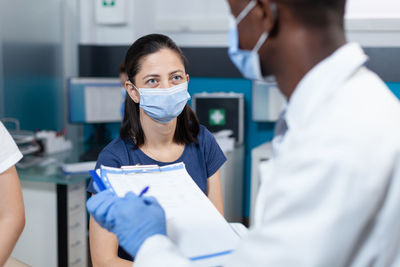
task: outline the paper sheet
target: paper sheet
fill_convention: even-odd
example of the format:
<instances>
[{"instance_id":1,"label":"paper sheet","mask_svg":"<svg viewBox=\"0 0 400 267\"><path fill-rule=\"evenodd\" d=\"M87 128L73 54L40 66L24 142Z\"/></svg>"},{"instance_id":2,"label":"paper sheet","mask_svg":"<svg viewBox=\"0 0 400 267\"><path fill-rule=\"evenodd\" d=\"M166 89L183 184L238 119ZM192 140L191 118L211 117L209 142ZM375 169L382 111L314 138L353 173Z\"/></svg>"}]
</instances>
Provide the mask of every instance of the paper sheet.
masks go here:
<instances>
[{"instance_id":1,"label":"paper sheet","mask_svg":"<svg viewBox=\"0 0 400 267\"><path fill-rule=\"evenodd\" d=\"M166 214L167 224L167 233L170 238L180 249L183 254L189 258L195 258L225 252L234 249L239 238L231 228L228 223L190 177L185 168L183 163L147 169L119 169L102 167L102 176L103 182L109 182L118 196L124 196L127 192L131 191L137 194L146 186L150 187L146 195L156 197L159 202L164 209Z\"/></svg>"}]
</instances>

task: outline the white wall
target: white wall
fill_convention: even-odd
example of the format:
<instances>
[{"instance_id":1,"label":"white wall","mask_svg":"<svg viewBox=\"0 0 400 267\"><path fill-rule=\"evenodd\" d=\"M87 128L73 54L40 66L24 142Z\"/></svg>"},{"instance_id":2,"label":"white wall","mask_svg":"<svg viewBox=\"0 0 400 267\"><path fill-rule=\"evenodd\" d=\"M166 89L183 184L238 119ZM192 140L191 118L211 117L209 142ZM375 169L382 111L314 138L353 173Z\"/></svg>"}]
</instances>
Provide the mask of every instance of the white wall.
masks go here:
<instances>
[{"instance_id":1,"label":"white wall","mask_svg":"<svg viewBox=\"0 0 400 267\"><path fill-rule=\"evenodd\" d=\"M78 47L80 36L80 16L79 12L80 8L79 3L84 1L76 0L63 0L62 6L63 26L62 32L63 44L63 73L64 81L68 78L78 76ZM67 139L71 140L76 143L83 140L83 127L78 124L70 124L68 118L69 112L65 111L64 114L64 123L66 130ZM64 106L67 110L69 101L68 94L67 82L64 82L64 91L63 94Z\"/></svg>"},{"instance_id":2,"label":"white wall","mask_svg":"<svg viewBox=\"0 0 400 267\"><path fill-rule=\"evenodd\" d=\"M400 0L348 0L347 7L347 12L346 16L350 18L400 18Z\"/></svg>"},{"instance_id":3,"label":"white wall","mask_svg":"<svg viewBox=\"0 0 400 267\"><path fill-rule=\"evenodd\" d=\"M356 41L367 47L400 47L400 1L396 0L349 0L347 4L346 23L347 34L349 41Z\"/></svg>"},{"instance_id":4,"label":"white wall","mask_svg":"<svg viewBox=\"0 0 400 267\"><path fill-rule=\"evenodd\" d=\"M153 0L145 1L147 0L139 1L127 1L127 6L128 20L126 25L110 26L97 25L95 21L95 12L94 5L95 0L87 0L83 1L79 1L80 9L80 43L83 44L113 44L113 45L130 43L135 33L136 29L144 26L137 25L137 27L134 27L135 23L135 17L137 16L134 8L134 4L140 4L137 2L143 2L142 5L147 5L146 1L150 3ZM142 24L147 27L146 23Z\"/></svg>"},{"instance_id":5,"label":"white wall","mask_svg":"<svg viewBox=\"0 0 400 267\"><path fill-rule=\"evenodd\" d=\"M127 13L127 23L124 25L103 25L96 23L96 12L94 6L96 0L89 0L85 1L80 1L80 15L81 25L80 44L124 45L133 43L138 37L151 33L163 33L169 36L181 46L226 46L227 31L229 24L229 9L226 0L121 0L125 1Z\"/></svg>"},{"instance_id":6,"label":"white wall","mask_svg":"<svg viewBox=\"0 0 400 267\"><path fill-rule=\"evenodd\" d=\"M127 21L126 25L102 25L96 24L95 11L94 5L96 0L80 1L80 44L127 45L132 43L140 36L155 32L167 34L181 46L212 46L223 47L227 45L227 35L229 12L229 8L226 0L116 0L126 2ZM346 26L349 40L359 42L365 46L400 46L400 0L347 0Z\"/></svg>"},{"instance_id":7,"label":"white wall","mask_svg":"<svg viewBox=\"0 0 400 267\"><path fill-rule=\"evenodd\" d=\"M4 117L4 84L3 65L3 54L2 49L3 43L2 39L5 37L2 37L4 29L2 28L4 27L3 20L2 21L3 16L2 13L4 12L5 6L4 1L0 1L0 118Z\"/></svg>"},{"instance_id":8,"label":"white wall","mask_svg":"<svg viewBox=\"0 0 400 267\"><path fill-rule=\"evenodd\" d=\"M42 1L37 4L31 1L16 0L12 1L2 1L1 12L2 31L3 41L18 43L24 43L28 42L34 44L60 44L62 39L60 28L61 23L59 17L61 12L60 7L62 0L50 1L52 0Z\"/></svg>"}]
</instances>

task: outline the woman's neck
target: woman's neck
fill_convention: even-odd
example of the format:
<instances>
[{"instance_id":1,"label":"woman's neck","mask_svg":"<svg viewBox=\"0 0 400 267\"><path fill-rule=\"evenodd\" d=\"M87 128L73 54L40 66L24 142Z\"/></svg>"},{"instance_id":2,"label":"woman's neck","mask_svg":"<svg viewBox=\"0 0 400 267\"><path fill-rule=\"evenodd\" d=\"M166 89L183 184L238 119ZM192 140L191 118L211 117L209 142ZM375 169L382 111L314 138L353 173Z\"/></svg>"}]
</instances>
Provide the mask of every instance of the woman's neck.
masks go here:
<instances>
[{"instance_id":1,"label":"woman's neck","mask_svg":"<svg viewBox=\"0 0 400 267\"><path fill-rule=\"evenodd\" d=\"M142 111L140 115L141 124L144 134L144 142L146 147L161 148L170 145L174 143L174 137L176 126L176 119L175 119L168 123L164 124L156 123Z\"/></svg>"}]
</instances>

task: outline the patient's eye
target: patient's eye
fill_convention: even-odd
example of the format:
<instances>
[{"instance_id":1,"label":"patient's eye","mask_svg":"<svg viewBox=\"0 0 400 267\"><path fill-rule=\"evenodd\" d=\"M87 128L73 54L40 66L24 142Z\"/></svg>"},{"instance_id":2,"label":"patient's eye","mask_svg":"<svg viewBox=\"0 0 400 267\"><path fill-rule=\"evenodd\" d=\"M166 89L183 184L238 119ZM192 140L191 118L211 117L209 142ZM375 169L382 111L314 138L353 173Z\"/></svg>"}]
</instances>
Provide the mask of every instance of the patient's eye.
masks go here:
<instances>
[{"instance_id":1,"label":"patient's eye","mask_svg":"<svg viewBox=\"0 0 400 267\"><path fill-rule=\"evenodd\" d=\"M146 84L153 85L157 84L157 80L155 79L148 79L146 82Z\"/></svg>"},{"instance_id":2,"label":"patient's eye","mask_svg":"<svg viewBox=\"0 0 400 267\"><path fill-rule=\"evenodd\" d=\"M174 81L178 81L182 80L182 76L180 75L176 75L172 77L173 82Z\"/></svg>"}]
</instances>

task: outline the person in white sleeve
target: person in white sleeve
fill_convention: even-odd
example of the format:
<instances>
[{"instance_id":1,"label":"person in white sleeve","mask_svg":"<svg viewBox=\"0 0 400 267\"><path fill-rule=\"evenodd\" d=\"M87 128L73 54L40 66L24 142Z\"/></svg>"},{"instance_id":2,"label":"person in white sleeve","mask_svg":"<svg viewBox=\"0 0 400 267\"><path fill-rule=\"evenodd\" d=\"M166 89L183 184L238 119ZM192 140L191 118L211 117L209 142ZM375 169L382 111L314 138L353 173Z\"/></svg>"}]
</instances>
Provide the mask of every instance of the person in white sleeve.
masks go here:
<instances>
[{"instance_id":1,"label":"person in white sleeve","mask_svg":"<svg viewBox=\"0 0 400 267\"><path fill-rule=\"evenodd\" d=\"M24 205L21 188L15 164L23 157L14 141L2 123L0 121L0 194L1 198L0 203L0 266L4 265L11 253L19 237L23 230L25 223L25 218Z\"/></svg>"},{"instance_id":2,"label":"person in white sleeve","mask_svg":"<svg viewBox=\"0 0 400 267\"><path fill-rule=\"evenodd\" d=\"M287 98L288 103L278 122L273 146L274 156L268 164L259 168L262 179L256 204L255 222L222 266L315 267L363 267L370 266L379 267L400 266L400 103L379 77L365 66L368 59L359 45L354 43L347 43L344 28L345 0L229 0L231 11L235 18L229 36L229 55L236 66L247 79L262 80L267 76L274 76L282 93ZM164 212L156 200L139 197L130 192L123 198L119 198L105 190L87 201L88 210L100 225L117 235L120 243L135 259L134 267L153 266L194 266L193 262L185 259L167 236Z\"/></svg>"}]
</instances>

